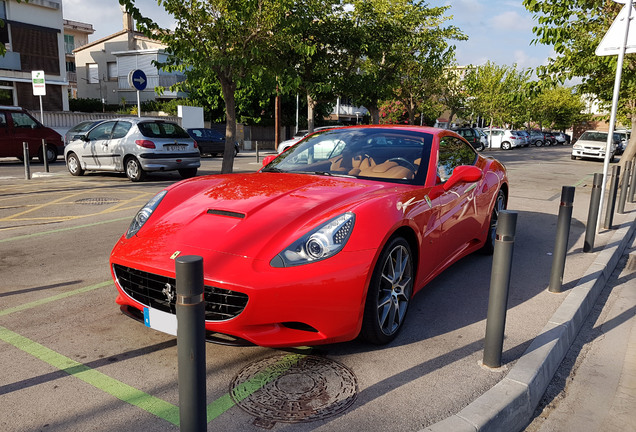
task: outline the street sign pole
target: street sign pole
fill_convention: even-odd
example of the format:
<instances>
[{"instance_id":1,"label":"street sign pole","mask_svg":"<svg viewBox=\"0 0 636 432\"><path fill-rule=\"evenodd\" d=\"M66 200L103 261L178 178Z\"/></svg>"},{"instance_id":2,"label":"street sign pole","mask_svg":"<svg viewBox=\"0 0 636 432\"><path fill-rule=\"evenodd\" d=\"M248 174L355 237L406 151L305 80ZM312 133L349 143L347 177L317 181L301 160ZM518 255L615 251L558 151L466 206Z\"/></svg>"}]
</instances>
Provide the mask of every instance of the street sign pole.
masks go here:
<instances>
[{"instance_id":1,"label":"street sign pole","mask_svg":"<svg viewBox=\"0 0 636 432\"><path fill-rule=\"evenodd\" d=\"M138 117L141 117L140 98L140 92L141 91L137 90L137 97Z\"/></svg>"},{"instance_id":2,"label":"street sign pole","mask_svg":"<svg viewBox=\"0 0 636 432\"><path fill-rule=\"evenodd\" d=\"M617 109L624 57L626 49L629 34L630 24L632 17L633 0L628 0L623 8L627 8L624 30L624 34L621 46L618 52L618 57L614 87L612 107L610 119L608 136L606 145L604 163L603 175L597 223L597 229L600 232L602 213L602 209L607 181L609 168L609 163L611 155L611 149L613 142L613 137L617 113ZM597 49L596 55L607 55L605 54L599 54L599 50Z\"/></svg>"}]
</instances>

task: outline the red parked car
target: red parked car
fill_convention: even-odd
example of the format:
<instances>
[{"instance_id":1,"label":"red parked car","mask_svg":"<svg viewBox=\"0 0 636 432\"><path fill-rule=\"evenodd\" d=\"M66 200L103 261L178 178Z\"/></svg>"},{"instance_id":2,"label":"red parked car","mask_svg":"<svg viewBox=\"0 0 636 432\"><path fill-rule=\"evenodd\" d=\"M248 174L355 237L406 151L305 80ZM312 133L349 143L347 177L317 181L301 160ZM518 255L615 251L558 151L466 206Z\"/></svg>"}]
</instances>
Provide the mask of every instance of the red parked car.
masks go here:
<instances>
[{"instance_id":1,"label":"red parked car","mask_svg":"<svg viewBox=\"0 0 636 432\"><path fill-rule=\"evenodd\" d=\"M379 126L358 126L321 131L309 136L284 153L267 158L264 167L256 173L204 176L182 181L165 188L141 209L112 251L110 263L122 312L152 327L176 335L175 300L175 257L195 254L203 257L207 335L210 340L244 342L273 347L324 344L360 338L381 345L394 339L403 325L412 296L451 264L474 251L493 252L498 215L506 206L509 189L505 167L495 159L482 157L462 137L449 130L421 127Z\"/></svg>"}]
</instances>

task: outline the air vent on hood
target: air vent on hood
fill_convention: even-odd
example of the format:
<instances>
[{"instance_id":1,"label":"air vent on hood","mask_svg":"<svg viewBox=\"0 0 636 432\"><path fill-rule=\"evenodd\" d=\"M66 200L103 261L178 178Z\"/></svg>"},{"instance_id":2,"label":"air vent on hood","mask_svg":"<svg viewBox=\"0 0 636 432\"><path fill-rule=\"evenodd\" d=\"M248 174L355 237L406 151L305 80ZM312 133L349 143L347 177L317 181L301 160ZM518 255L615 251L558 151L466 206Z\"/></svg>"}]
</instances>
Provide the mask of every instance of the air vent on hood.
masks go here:
<instances>
[{"instance_id":1,"label":"air vent on hood","mask_svg":"<svg viewBox=\"0 0 636 432\"><path fill-rule=\"evenodd\" d=\"M243 219L246 215L243 213L241 213L229 211L214 209L209 209L206 214L212 214L216 215L225 216Z\"/></svg>"}]
</instances>

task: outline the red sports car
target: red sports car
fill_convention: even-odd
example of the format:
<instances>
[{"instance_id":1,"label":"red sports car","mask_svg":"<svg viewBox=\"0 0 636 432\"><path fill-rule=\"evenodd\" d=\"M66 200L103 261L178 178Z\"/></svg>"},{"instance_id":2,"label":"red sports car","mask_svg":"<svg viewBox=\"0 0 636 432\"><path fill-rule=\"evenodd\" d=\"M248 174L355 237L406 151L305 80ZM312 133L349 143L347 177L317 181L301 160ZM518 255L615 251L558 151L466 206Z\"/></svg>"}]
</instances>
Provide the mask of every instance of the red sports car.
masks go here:
<instances>
[{"instance_id":1,"label":"red sports car","mask_svg":"<svg viewBox=\"0 0 636 432\"><path fill-rule=\"evenodd\" d=\"M175 257L194 254L203 257L207 339L228 343L246 342L271 347L310 345L347 341L359 337L379 345L393 341L403 324L412 296L452 263L477 250L492 254L499 211L506 208L508 185L505 167L494 159L481 156L464 139L452 131L424 127L360 126L321 131L310 135L285 152L267 159L258 173L204 176L182 181L164 189L142 208L112 251L110 262L122 312L156 329L176 335L175 298Z\"/></svg>"}]
</instances>

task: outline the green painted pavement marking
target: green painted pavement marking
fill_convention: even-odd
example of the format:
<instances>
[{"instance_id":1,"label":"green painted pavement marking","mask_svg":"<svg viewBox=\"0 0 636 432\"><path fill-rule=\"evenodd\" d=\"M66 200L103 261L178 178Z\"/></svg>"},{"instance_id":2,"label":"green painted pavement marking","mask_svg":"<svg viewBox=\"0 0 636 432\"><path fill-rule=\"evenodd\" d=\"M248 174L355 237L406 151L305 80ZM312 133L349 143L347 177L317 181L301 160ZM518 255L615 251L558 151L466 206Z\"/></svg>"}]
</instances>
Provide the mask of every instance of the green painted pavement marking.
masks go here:
<instances>
[{"instance_id":1,"label":"green painted pavement marking","mask_svg":"<svg viewBox=\"0 0 636 432\"><path fill-rule=\"evenodd\" d=\"M81 225L74 227L60 228L60 229L45 231L37 233L29 234L13 237L2 239L0 239L0 243L1 243L26 239L57 233L79 229L101 225L109 223L133 219L129 216L105 221Z\"/></svg>"},{"instance_id":2,"label":"green painted pavement marking","mask_svg":"<svg viewBox=\"0 0 636 432\"><path fill-rule=\"evenodd\" d=\"M587 181L589 177L593 177L594 174L589 174L585 176L585 177L575 184L573 185L576 187L580 186L582 184Z\"/></svg>"},{"instance_id":3,"label":"green painted pavement marking","mask_svg":"<svg viewBox=\"0 0 636 432\"><path fill-rule=\"evenodd\" d=\"M0 311L0 317L5 316L11 314L15 312L21 311L46 304L55 301L79 294L87 292L103 287L113 284L113 281L108 281L71 291L63 293L53 296L21 305L5 309Z\"/></svg>"},{"instance_id":4,"label":"green painted pavement marking","mask_svg":"<svg viewBox=\"0 0 636 432\"><path fill-rule=\"evenodd\" d=\"M0 339L48 364L97 388L121 400L144 410L175 425L179 426L179 410L176 406L132 387L93 369L81 363L75 361L16 333L0 326Z\"/></svg>"}]
</instances>

